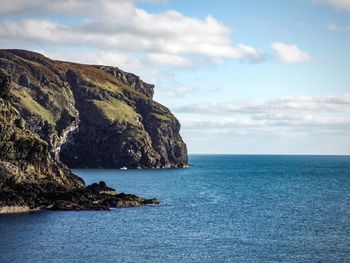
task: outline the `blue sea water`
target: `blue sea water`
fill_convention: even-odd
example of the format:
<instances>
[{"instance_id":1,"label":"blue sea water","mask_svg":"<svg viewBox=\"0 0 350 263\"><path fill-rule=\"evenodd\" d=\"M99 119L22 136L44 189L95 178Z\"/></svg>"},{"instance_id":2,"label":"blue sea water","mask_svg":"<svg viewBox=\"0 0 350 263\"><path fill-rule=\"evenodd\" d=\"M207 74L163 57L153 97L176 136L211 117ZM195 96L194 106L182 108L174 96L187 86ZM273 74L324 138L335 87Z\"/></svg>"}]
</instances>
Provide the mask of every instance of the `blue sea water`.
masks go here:
<instances>
[{"instance_id":1,"label":"blue sea water","mask_svg":"<svg viewBox=\"0 0 350 263\"><path fill-rule=\"evenodd\" d=\"M209 155L191 155L190 160L192 167L188 169L158 170L75 170L88 184L101 180L123 192L132 193L147 197L158 197L162 205L117 209L107 212L41 212L18 215L0 216L0 262L157 262L350 262L350 156L275 156L233 155L229 156Z\"/></svg>"}]
</instances>

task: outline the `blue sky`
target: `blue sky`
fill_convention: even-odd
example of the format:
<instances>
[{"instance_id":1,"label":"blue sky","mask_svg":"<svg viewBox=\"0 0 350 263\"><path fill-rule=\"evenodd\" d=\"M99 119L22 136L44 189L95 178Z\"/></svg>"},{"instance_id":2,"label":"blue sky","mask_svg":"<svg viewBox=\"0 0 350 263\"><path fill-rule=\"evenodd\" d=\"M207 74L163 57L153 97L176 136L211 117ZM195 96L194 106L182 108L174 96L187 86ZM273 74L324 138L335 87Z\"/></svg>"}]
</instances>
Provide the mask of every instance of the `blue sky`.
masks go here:
<instances>
[{"instance_id":1,"label":"blue sky","mask_svg":"<svg viewBox=\"0 0 350 263\"><path fill-rule=\"evenodd\" d=\"M113 65L140 75L145 80L156 84L155 99L169 107L182 123L182 134L191 153L235 153L350 154L350 4L350 0L296 0L274 1L202 0L198 1L178 0L121 0L117 1L105 0L35 0L14 0L4 2L0 11L0 48L19 48L35 50L53 58L82 62Z\"/></svg>"}]
</instances>

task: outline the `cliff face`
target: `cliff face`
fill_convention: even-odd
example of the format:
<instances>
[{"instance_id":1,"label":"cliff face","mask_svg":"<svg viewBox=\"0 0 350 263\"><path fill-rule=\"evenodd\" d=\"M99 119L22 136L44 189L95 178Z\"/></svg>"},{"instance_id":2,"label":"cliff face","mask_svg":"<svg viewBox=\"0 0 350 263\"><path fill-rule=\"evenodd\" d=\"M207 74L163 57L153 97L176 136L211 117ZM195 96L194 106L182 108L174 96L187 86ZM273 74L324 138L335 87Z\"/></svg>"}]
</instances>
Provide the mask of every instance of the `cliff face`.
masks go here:
<instances>
[{"instance_id":1,"label":"cliff face","mask_svg":"<svg viewBox=\"0 0 350 263\"><path fill-rule=\"evenodd\" d=\"M152 100L154 86L142 81L136 76L112 67L83 65L65 62L54 61L32 52L17 50L0 50L0 213L23 212L35 209L64 210L107 210L111 207L135 206L160 203L155 199L146 199L130 194L118 193L103 182L86 186L82 179L74 175L62 161L72 167L110 167L117 168L121 166L136 167L182 167L187 165L187 156L186 147L179 134L180 124L168 109Z\"/></svg>"},{"instance_id":2,"label":"cliff face","mask_svg":"<svg viewBox=\"0 0 350 263\"><path fill-rule=\"evenodd\" d=\"M52 182L58 187L64 189L80 188L84 186L83 181L79 178L71 173L68 168L52 159L48 150L48 143L43 140L37 135L25 128L28 124L23 120L19 113L12 105L10 96L11 78L7 75L0 71L0 170L0 187L18 185L25 183L39 181Z\"/></svg>"},{"instance_id":3,"label":"cliff face","mask_svg":"<svg viewBox=\"0 0 350 263\"><path fill-rule=\"evenodd\" d=\"M1 130L2 142L7 135L21 136L22 132L16 131L21 128L27 136L32 136L38 149L34 152L41 158L47 158L47 167L41 169L45 171L61 165L60 160L72 168L84 167L89 168L118 168L124 166L130 167L153 168L182 167L187 165L187 149L179 133L180 125L178 121L169 110L152 99L154 86L143 82L138 76L123 71L114 67L86 65L51 60L39 54L21 50L0 50L0 68L6 72L12 79L12 88L6 91L3 84L3 90L11 100L10 105L3 97L2 102L2 110L12 113L11 120L6 119L2 124ZM11 158L29 163L27 160L14 155L22 151L13 147L13 155L5 153L2 159ZM72 182L62 183L66 185L79 185L79 180L73 177ZM28 170L37 171L38 167L34 165ZM32 153L28 154L28 158L33 158Z\"/></svg>"},{"instance_id":4,"label":"cliff face","mask_svg":"<svg viewBox=\"0 0 350 263\"><path fill-rule=\"evenodd\" d=\"M84 189L84 182L78 177L71 173L67 167L57 162L50 156L47 143L38 136L26 128L27 124L16 109L12 106L11 90L13 86L11 82L11 77L0 70L0 214L4 207L10 207L17 206L31 208L37 207L40 200L44 200L42 195L48 192L65 191L70 191L74 189ZM35 195L40 192L39 196Z\"/></svg>"}]
</instances>

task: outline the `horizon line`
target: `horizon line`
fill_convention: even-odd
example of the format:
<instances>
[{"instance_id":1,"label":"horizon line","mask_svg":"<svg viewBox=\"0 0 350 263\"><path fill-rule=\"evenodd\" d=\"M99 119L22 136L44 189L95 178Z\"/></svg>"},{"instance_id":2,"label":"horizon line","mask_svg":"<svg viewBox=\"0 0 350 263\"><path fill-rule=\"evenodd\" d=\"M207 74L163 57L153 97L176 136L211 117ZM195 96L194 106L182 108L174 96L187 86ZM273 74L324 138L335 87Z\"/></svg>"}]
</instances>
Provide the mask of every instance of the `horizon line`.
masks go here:
<instances>
[{"instance_id":1,"label":"horizon line","mask_svg":"<svg viewBox=\"0 0 350 263\"><path fill-rule=\"evenodd\" d=\"M188 155L233 155L240 156L238 155L256 156L260 155L271 156L277 156L275 155L284 156L350 156L350 153L346 154L327 154L319 153L321 154L307 153L188 153Z\"/></svg>"}]
</instances>

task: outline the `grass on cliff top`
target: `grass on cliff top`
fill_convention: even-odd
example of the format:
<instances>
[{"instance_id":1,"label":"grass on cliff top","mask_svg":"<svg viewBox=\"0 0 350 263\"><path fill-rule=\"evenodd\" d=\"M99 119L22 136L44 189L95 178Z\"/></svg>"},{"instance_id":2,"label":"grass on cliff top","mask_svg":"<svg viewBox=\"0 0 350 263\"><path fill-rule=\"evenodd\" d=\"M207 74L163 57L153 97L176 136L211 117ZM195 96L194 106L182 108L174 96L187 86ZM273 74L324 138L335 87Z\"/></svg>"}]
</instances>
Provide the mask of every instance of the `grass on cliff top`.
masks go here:
<instances>
[{"instance_id":1,"label":"grass on cliff top","mask_svg":"<svg viewBox=\"0 0 350 263\"><path fill-rule=\"evenodd\" d=\"M103 90L105 90L113 93L114 94L123 94L122 90L116 85L112 83L107 80L99 80L95 78L91 78L88 76L84 75L85 80L92 83L99 88Z\"/></svg>"},{"instance_id":2,"label":"grass on cliff top","mask_svg":"<svg viewBox=\"0 0 350 263\"><path fill-rule=\"evenodd\" d=\"M70 69L83 75L85 79L89 82L91 82L95 85L102 89L115 93L123 95L125 91L129 92L135 96L143 98L148 99L148 97L132 88L124 83L114 76L99 68L93 65L88 65L68 62L64 62L60 61L60 66L66 69L66 70Z\"/></svg>"},{"instance_id":3,"label":"grass on cliff top","mask_svg":"<svg viewBox=\"0 0 350 263\"><path fill-rule=\"evenodd\" d=\"M125 103L116 99L113 98L108 101L91 100L91 101L102 113L106 118L112 122L116 121L121 122L131 122L133 123L138 121L139 116L134 110L134 109Z\"/></svg>"},{"instance_id":4,"label":"grass on cliff top","mask_svg":"<svg viewBox=\"0 0 350 263\"><path fill-rule=\"evenodd\" d=\"M16 57L17 57L21 60L25 62L35 66L38 67L42 67L44 66L40 64L40 63L26 59L22 57L20 57L16 55Z\"/></svg>"}]
</instances>

